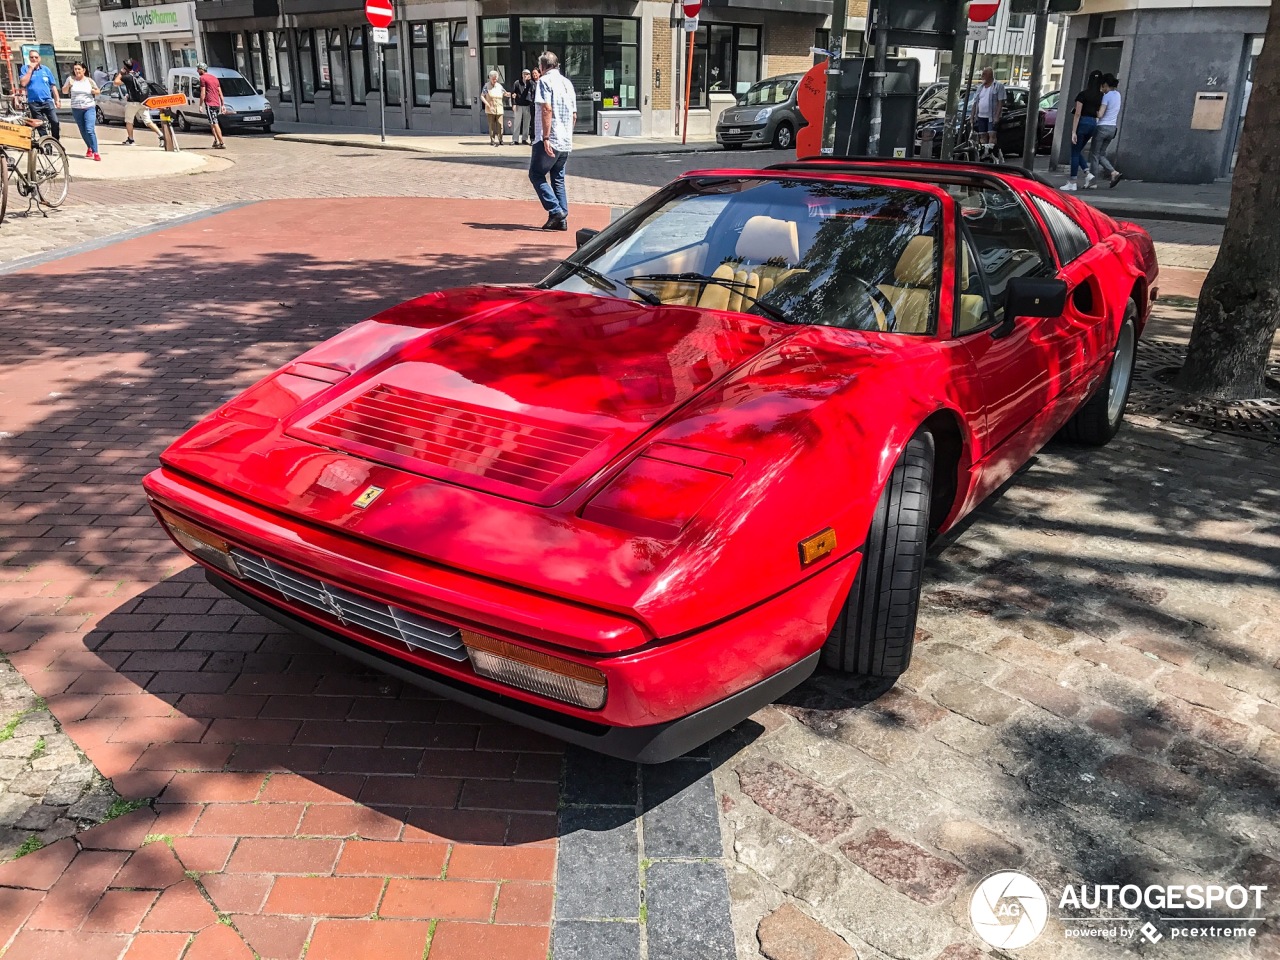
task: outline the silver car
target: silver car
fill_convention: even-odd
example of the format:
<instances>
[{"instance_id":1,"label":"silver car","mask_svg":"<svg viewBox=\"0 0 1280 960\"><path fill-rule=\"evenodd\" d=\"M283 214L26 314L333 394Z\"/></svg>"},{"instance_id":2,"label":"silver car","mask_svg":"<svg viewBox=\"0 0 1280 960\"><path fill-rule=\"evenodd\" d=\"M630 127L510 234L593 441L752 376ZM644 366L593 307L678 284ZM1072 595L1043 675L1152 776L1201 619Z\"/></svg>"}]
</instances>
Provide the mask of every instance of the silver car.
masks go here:
<instances>
[{"instance_id":1,"label":"silver car","mask_svg":"<svg viewBox=\"0 0 1280 960\"><path fill-rule=\"evenodd\" d=\"M737 149L745 145L771 146L777 149L793 149L796 132L808 124L799 113L796 100L802 74L787 74L758 81L740 95L735 106L724 111L717 124L716 140L727 149Z\"/></svg>"},{"instance_id":2,"label":"silver car","mask_svg":"<svg viewBox=\"0 0 1280 960\"><path fill-rule=\"evenodd\" d=\"M123 124L127 97L123 86L116 86L109 80L95 99L98 126L113 123ZM161 84L150 81L145 81L149 96L163 96L168 93ZM156 111L146 110L154 123L156 117ZM141 122L141 112L138 120Z\"/></svg>"}]
</instances>

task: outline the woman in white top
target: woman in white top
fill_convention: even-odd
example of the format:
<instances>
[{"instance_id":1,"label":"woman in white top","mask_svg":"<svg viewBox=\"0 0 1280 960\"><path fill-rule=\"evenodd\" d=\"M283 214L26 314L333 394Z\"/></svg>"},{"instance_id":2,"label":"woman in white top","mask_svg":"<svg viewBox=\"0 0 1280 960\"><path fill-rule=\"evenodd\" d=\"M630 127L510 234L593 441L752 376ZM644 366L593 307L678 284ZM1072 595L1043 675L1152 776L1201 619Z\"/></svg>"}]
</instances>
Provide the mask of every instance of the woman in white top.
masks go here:
<instances>
[{"instance_id":1,"label":"woman in white top","mask_svg":"<svg viewBox=\"0 0 1280 960\"><path fill-rule=\"evenodd\" d=\"M1103 76L1101 88L1102 94L1101 105L1090 155L1090 165L1092 169L1102 169L1108 173L1112 188L1124 177L1114 166L1108 156L1108 150L1118 131L1118 123L1121 104L1121 96L1118 90L1118 80L1112 73ZM1095 179L1091 174L1089 181Z\"/></svg>"},{"instance_id":2,"label":"woman in white top","mask_svg":"<svg viewBox=\"0 0 1280 960\"><path fill-rule=\"evenodd\" d=\"M504 98L510 96L501 83L499 73L495 70L488 74L488 83L482 91L481 96L485 109L491 145L496 146L503 146L504 132L503 124L504 118Z\"/></svg>"},{"instance_id":3,"label":"woman in white top","mask_svg":"<svg viewBox=\"0 0 1280 960\"><path fill-rule=\"evenodd\" d=\"M63 89L64 95L69 95L74 120L87 147L86 158L100 162L96 132L96 117L97 107L95 97L101 92L98 84L88 75L85 66L77 61L72 68L72 75L65 83Z\"/></svg>"}]
</instances>

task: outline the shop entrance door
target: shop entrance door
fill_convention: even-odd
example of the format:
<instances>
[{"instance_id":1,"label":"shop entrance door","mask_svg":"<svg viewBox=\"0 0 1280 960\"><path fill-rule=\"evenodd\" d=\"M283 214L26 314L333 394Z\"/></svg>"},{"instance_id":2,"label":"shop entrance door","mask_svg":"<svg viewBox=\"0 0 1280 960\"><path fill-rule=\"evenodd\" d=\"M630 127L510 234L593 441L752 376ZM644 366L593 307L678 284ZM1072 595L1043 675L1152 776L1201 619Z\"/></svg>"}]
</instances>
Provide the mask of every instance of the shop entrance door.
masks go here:
<instances>
[{"instance_id":1,"label":"shop entrance door","mask_svg":"<svg viewBox=\"0 0 1280 960\"><path fill-rule=\"evenodd\" d=\"M540 54L549 49L560 57L562 73L573 83L577 97L578 121L574 132L583 133L595 132L595 99L594 22L592 17L521 17L519 21L521 65L536 66Z\"/></svg>"}]
</instances>

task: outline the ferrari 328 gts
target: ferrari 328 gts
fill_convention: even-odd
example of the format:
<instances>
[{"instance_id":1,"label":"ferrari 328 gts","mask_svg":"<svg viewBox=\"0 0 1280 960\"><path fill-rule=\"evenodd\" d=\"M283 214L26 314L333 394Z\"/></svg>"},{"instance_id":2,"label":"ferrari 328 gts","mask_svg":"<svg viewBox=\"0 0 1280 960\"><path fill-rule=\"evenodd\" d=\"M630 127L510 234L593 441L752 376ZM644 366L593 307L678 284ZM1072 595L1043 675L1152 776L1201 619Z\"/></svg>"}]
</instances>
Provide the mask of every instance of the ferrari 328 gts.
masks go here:
<instances>
[{"instance_id":1,"label":"ferrari 328 gts","mask_svg":"<svg viewBox=\"0 0 1280 960\"><path fill-rule=\"evenodd\" d=\"M1156 294L1157 265L1150 237L1015 168L920 161L819 159L753 170L707 170L682 176L601 232L579 231L579 248L536 286L476 286L427 294L383 312L303 354L204 419L169 447L144 483L159 521L223 591L304 636L474 708L607 753L653 763L684 753L806 680L820 661L835 670L893 679L909 666L926 549L1054 438L1104 445L1121 425L1139 338Z\"/></svg>"}]
</instances>

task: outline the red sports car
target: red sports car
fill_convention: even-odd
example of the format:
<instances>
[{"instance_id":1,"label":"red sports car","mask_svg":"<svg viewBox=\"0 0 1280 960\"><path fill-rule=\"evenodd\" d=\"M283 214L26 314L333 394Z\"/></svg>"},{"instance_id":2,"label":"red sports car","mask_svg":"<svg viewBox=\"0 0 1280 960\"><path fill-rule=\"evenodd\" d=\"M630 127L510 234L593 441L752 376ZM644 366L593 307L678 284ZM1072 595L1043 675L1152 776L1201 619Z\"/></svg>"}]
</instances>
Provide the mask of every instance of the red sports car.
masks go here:
<instances>
[{"instance_id":1,"label":"red sports car","mask_svg":"<svg viewBox=\"0 0 1280 960\"><path fill-rule=\"evenodd\" d=\"M301 634L474 708L616 756L656 762L687 752L801 682L822 662L838 670L894 678L909 666L925 550L1055 436L1104 445L1121 424L1139 337L1156 294L1157 266L1150 238L1015 168L910 161L814 159L757 171L715 170L683 175L600 233L581 231L579 249L536 286L479 286L433 293L392 308L314 348L216 411L172 444L145 485L159 520L223 591Z\"/></svg>"}]
</instances>

